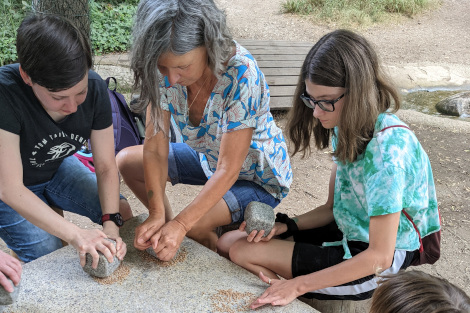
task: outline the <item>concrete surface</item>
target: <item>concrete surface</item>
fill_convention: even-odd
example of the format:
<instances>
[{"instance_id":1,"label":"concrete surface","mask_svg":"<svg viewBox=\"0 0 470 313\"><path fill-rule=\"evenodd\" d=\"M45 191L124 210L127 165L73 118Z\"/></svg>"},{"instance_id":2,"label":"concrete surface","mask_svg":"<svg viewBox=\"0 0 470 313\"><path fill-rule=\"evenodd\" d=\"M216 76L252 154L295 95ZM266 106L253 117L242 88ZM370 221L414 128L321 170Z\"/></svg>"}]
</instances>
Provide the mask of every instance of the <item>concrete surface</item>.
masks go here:
<instances>
[{"instance_id":1,"label":"concrete surface","mask_svg":"<svg viewBox=\"0 0 470 313\"><path fill-rule=\"evenodd\" d=\"M45 313L54 312L80 313L85 312L154 312L162 313L209 312L254 312L248 309L248 305L266 289L267 285L250 273L199 244L187 238L183 242L181 249L173 262L162 263L145 252L136 250L132 245L135 227L145 220L147 214L142 214L127 222L121 231L121 235L127 244L128 252L120 268L111 276L103 279L93 278L80 268L78 253L73 247L68 246L24 265L20 292L17 301L9 306L0 306L0 312L12 313L23 312ZM256 312L318 312L303 302L297 300L284 307L267 307L256 310Z\"/></svg>"}]
</instances>

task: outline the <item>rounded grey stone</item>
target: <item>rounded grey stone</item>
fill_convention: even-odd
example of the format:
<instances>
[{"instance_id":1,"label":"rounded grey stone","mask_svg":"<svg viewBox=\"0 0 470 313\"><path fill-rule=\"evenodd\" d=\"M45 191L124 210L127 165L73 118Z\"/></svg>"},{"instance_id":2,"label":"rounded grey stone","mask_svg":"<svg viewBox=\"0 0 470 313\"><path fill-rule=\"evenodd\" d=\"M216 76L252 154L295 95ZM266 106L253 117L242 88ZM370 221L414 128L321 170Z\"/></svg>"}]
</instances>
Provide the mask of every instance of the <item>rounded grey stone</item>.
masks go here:
<instances>
[{"instance_id":1,"label":"rounded grey stone","mask_svg":"<svg viewBox=\"0 0 470 313\"><path fill-rule=\"evenodd\" d=\"M8 305L13 304L16 300L18 296L21 284L17 286L15 286L11 280L7 277L8 282L13 286L14 291L10 293L5 290L1 285L0 288L0 305Z\"/></svg>"},{"instance_id":2,"label":"rounded grey stone","mask_svg":"<svg viewBox=\"0 0 470 313\"><path fill-rule=\"evenodd\" d=\"M121 262L115 255L112 262L110 264L104 254L98 251L99 257L99 262L97 268L95 269L92 268L92 264L93 260L92 256L88 252L86 255L86 263L83 270L90 275L101 278L107 277L111 275L119 266ZM107 240L112 242L116 247L116 241L107 238Z\"/></svg>"},{"instance_id":3,"label":"rounded grey stone","mask_svg":"<svg viewBox=\"0 0 470 313\"><path fill-rule=\"evenodd\" d=\"M264 229L264 233L263 237L266 237L271 231L274 226L275 221L275 217L274 212L272 207L264 203L256 201L251 201L247 206L245 210L244 218L246 223L245 231L249 234L254 230L260 231Z\"/></svg>"}]
</instances>

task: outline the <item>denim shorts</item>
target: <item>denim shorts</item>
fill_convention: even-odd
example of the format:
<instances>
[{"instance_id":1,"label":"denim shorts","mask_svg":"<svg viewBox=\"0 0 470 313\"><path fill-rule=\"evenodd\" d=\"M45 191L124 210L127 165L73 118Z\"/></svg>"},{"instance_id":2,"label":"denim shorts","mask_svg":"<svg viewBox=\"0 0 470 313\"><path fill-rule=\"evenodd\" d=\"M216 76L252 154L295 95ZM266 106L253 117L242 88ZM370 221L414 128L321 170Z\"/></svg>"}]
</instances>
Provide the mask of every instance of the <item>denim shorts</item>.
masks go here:
<instances>
[{"instance_id":1,"label":"denim shorts","mask_svg":"<svg viewBox=\"0 0 470 313\"><path fill-rule=\"evenodd\" d=\"M74 156L65 158L58 170L50 181L40 184L27 187L47 205L88 217L95 223L99 223L102 215L97 186L96 175L86 167ZM0 237L4 240L8 247L14 251L22 261L27 262L31 261L56 250L62 247L62 243L60 239L50 234L29 222L9 206L0 200Z\"/></svg>"},{"instance_id":2,"label":"denim shorts","mask_svg":"<svg viewBox=\"0 0 470 313\"><path fill-rule=\"evenodd\" d=\"M168 175L173 185L180 183L194 185L204 185L208 179L200 163L199 154L185 143L170 143L168 162ZM281 202L274 197L263 188L255 182L244 180L237 180L234 184L223 197L231 213L232 219L232 223L241 223L244 219L244 212L246 207L250 202L255 201L261 202L269 205L274 208Z\"/></svg>"}]
</instances>

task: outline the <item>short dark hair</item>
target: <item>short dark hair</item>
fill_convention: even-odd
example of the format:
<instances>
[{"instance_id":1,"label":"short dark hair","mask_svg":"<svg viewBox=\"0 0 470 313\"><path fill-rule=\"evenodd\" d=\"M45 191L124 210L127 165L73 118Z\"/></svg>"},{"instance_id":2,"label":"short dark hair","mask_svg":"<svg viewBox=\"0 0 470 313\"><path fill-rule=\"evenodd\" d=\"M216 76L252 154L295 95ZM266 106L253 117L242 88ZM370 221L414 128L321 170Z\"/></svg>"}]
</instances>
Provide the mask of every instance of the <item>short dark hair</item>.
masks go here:
<instances>
[{"instance_id":1,"label":"short dark hair","mask_svg":"<svg viewBox=\"0 0 470 313\"><path fill-rule=\"evenodd\" d=\"M33 14L24 19L18 29L16 45L17 49L18 60L22 68L35 84L36 83L52 91L58 91L70 88L82 80L92 65L92 55L90 45L88 40L80 30L71 22L65 18L57 15Z\"/></svg>"}]
</instances>

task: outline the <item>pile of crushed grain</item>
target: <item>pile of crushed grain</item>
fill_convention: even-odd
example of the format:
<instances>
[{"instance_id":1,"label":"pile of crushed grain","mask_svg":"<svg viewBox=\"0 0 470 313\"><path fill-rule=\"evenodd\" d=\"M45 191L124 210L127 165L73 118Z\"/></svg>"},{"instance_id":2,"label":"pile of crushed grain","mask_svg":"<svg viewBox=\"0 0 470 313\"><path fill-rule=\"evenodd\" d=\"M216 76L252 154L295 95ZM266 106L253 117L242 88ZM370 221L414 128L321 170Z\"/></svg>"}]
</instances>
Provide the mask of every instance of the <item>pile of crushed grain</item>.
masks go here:
<instances>
[{"instance_id":1,"label":"pile of crushed grain","mask_svg":"<svg viewBox=\"0 0 470 313\"><path fill-rule=\"evenodd\" d=\"M130 272L130 268L122 262L121 262L120 266L116 269L114 273L109 276L104 278L94 277L93 278L94 280L100 284L105 285L110 285L118 282L119 283L121 284L129 274Z\"/></svg>"},{"instance_id":2,"label":"pile of crushed grain","mask_svg":"<svg viewBox=\"0 0 470 313\"><path fill-rule=\"evenodd\" d=\"M233 313L242 312L246 312L251 310L249 306L252 302L256 300L257 296L250 292L238 292L231 289L225 290L219 290L214 294L210 296L212 310L215 312Z\"/></svg>"},{"instance_id":3,"label":"pile of crushed grain","mask_svg":"<svg viewBox=\"0 0 470 313\"><path fill-rule=\"evenodd\" d=\"M188 253L184 247L181 247L178 252L177 254L172 260L168 261L163 261L155 257L144 250L145 251L139 251L140 254L143 260L146 261L155 263L163 267L169 267L181 262L184 262Z\"/></svg>"}]
</instances>

